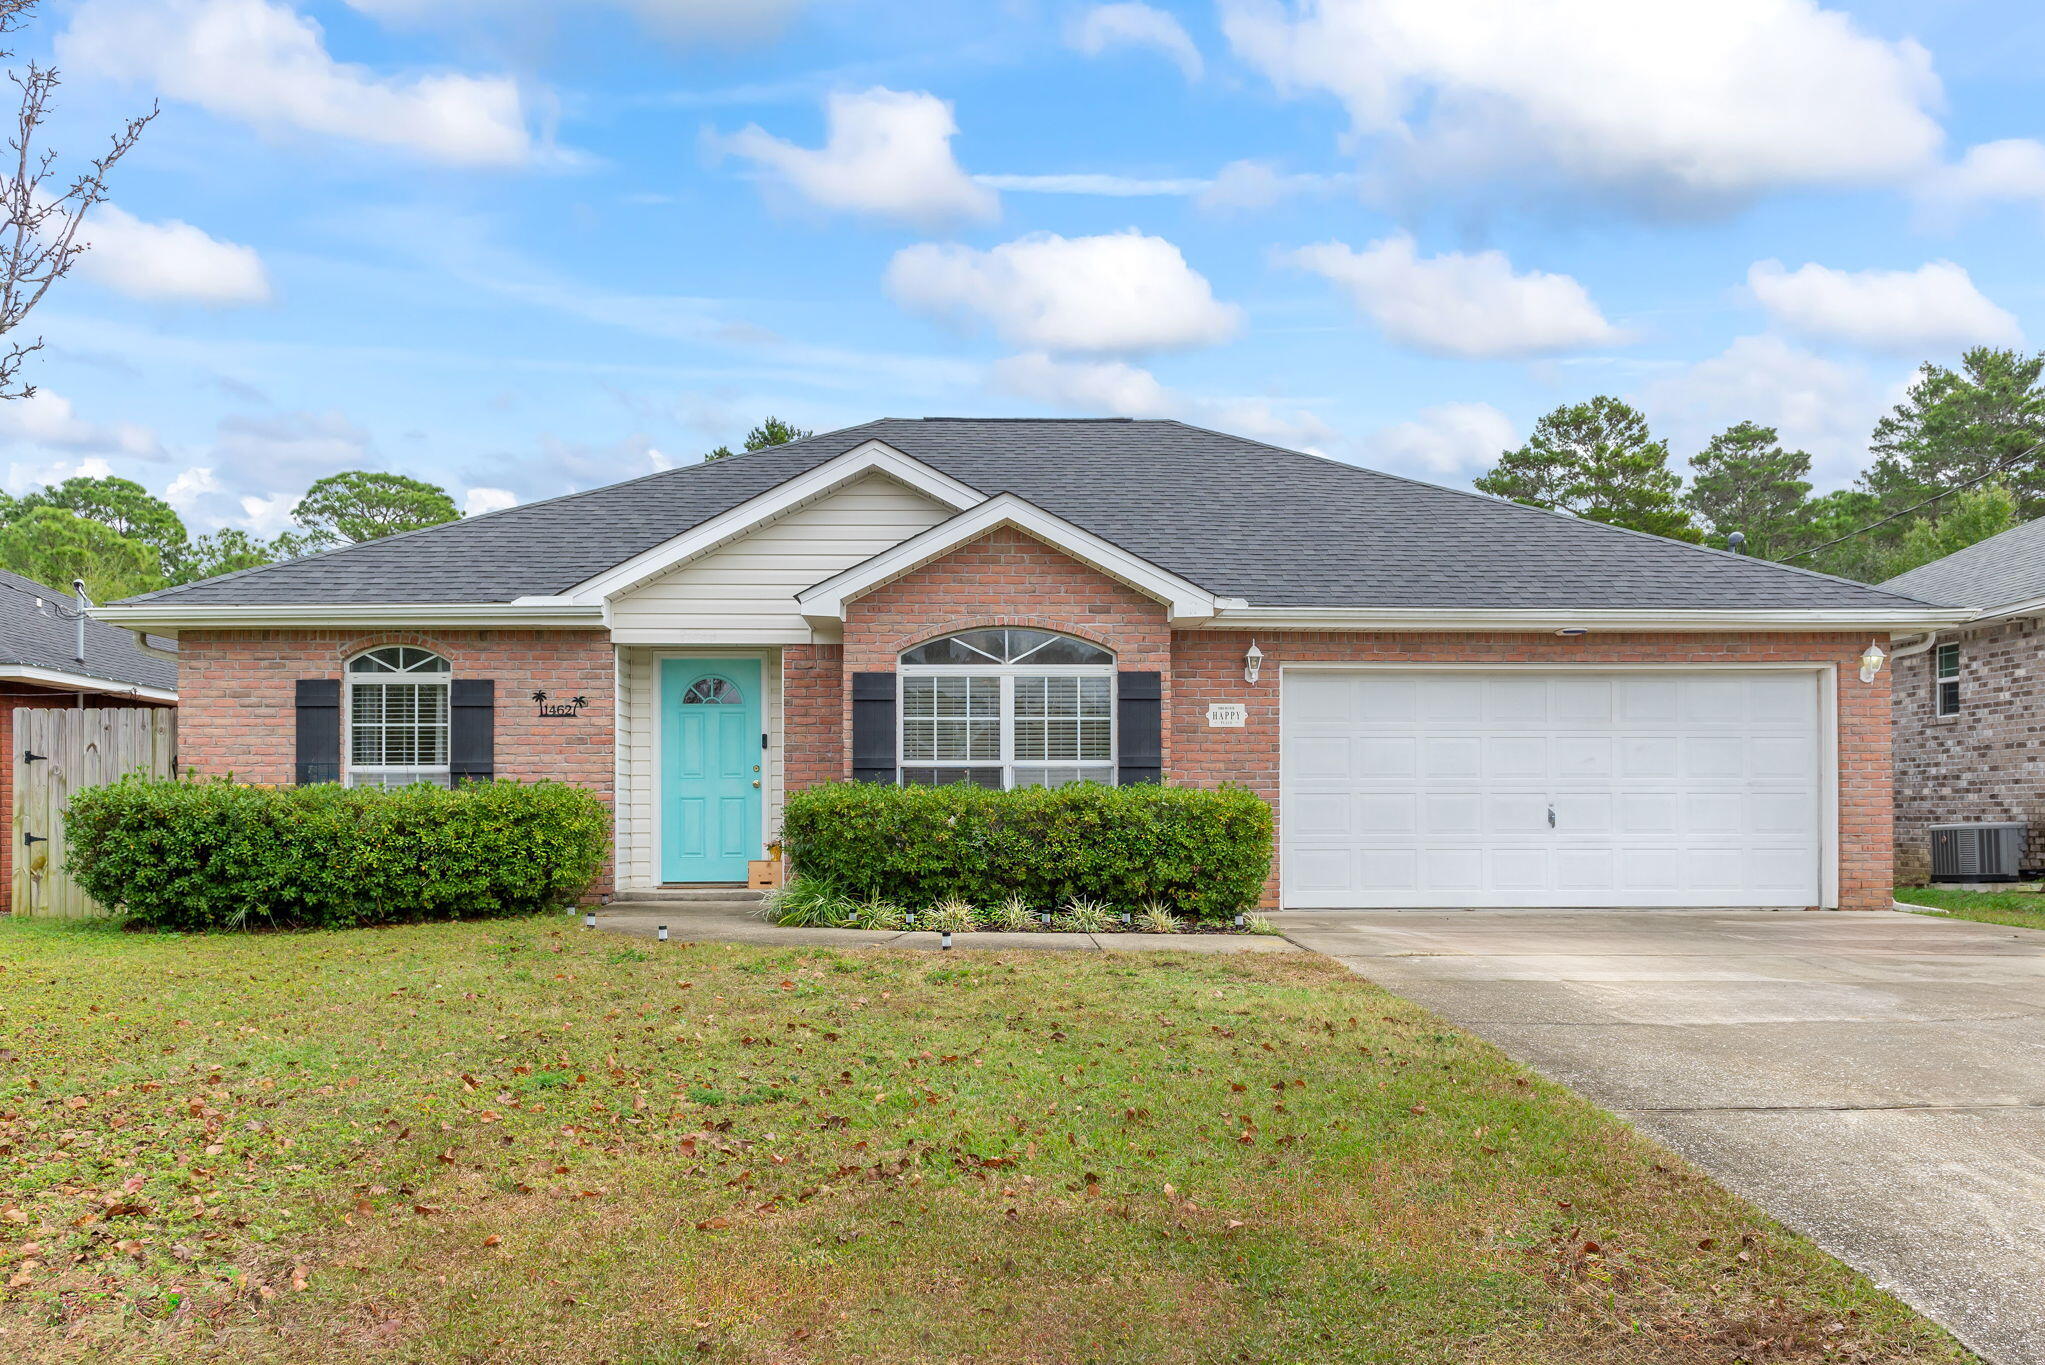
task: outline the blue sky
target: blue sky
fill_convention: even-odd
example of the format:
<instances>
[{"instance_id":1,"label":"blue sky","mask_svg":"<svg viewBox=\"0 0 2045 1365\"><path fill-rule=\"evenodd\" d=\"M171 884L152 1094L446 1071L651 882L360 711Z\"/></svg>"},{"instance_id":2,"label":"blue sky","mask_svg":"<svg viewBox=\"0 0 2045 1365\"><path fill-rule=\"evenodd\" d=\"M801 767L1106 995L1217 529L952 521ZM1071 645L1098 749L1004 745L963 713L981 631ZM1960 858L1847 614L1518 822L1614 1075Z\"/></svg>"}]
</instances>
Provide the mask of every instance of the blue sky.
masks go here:
<instances>
[{"instance_id":1,"label":"blue sky","mask_svg":"<svg viewBox=\"0 0 2045 1365\"><path fill-rule=\"evenodd\" d=\"M119 472L171 497L194 525L278 530L306 482L344 467L390 468L442 482L480 510L690 462L770 412L819 430L888 415L1169 415L1449 484L1464 484L1553 405L1609 391L1641 404L1681 460L1733 420L1765 420L1815 453L1824 487L1858 471L1868 429L1924 360L1950 361L1973 341L2022 346L2045 327L2038 258L2045 205L2045 112L2037 70L2045 13L2016 3L1818 5L1807 0L1519 0L1256 0L1097 4L1026 0L52 0L22 47L66 73L56 145L79 150L154 98L164 111L120 170L91 255L38 312L40 396L0 412L9 490L79 472Z\"/></svg>"}]
</instances>

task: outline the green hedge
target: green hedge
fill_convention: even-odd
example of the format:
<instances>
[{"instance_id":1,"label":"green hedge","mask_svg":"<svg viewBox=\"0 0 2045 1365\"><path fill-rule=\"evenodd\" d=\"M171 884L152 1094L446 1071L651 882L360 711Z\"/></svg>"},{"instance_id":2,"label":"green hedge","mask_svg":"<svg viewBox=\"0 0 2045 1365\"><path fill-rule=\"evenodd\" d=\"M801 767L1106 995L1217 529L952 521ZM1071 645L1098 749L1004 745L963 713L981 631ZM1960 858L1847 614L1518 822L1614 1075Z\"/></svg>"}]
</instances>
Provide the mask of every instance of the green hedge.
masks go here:
<instances>
[{"instance_id":1,"label":"green hedge","mask_svg":"<svg viewBox=\"0 0 2045 1365\"><path fill-rule=\"evenodd\" d=\"M782 835L796 874L820 879L855 896L876 896L918 910L950 897L987 907L1015 894L1038 908L1054 908L1077 896L1103 902L1112 910L1136 912L1155 900L1179 914L1217 922L1256 905L1272 861L1273 821L1269 806L1245 788L1187 789L1146 784L1115 788L1091 783L994 791L962 784L943 787L837 783L808 788L787 798Z\"/></svg>"},{"instance_id":2,"label":"green hedge","mask_svg":"<svg viewBox=\"0 0 2045 1365\"><path fill-rule=\"evenodd\" d=\"M572 904L584 894L602 866L609 846L609 814L594 794L562 784L503 781L467 784L453 790L421 785L392 790L352 789L330 784L281 789L212 781L129 780L74 795L66 817L70 874L99 903L137 922L162 928L334 927L531 913Z\"/></svg>"}]
</instances>

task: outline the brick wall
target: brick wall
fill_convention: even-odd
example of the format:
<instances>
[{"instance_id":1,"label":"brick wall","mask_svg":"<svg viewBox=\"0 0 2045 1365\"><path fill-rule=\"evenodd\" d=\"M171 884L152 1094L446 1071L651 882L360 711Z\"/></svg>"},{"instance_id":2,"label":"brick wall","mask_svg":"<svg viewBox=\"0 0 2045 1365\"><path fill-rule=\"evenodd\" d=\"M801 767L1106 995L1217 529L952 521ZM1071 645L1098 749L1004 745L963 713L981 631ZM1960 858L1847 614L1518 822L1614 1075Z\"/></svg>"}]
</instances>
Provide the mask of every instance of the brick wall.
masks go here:
<instances>
[{"instance_id":1,"label":"brick wall","mask_svg":"<svg viewBox=\"0 0 2045 1365\"><path fill-rule=\"evenodd\" d=\"M1265 656L1260 684L1246 685L1241 672L1252 634L1232 631L1184 631L1173 635L1174 698L1166 714L1174 758L1167 770L1171 780L1193 786L1239 781L1277 804L1279 757L1279 666L1287 662L1535 663L1606 664L1651 663L1833 663L1839 666L1841 908L1888 909L1891 901L1891 839L1890 726L1887 672L1869 686L1857 682L1857 658L1867 642L1865 635L1721 634L1611 634L1562 639L1550 634L1259 632L1253 637ZM1247 702L1250 714L1244 729L1210 729L1205 708L1213 701ZM1267 906L1278 903L1276 868L1264 894Z\"/></svg>"},{"instance_id":2,"label":"brick wall","mask_svg":"<svg viewBox=\"0 0 2045 1365\"><path fill-rule=\"evenodd\" d=\"M0 752L8 755L10 765L15 752L13 714L17 708L74 708L80 706L103 709L159 706L128 693L84 693L45 688L18 682L0 682ZM13 855L20 842L20 833L13 828L12 770L0 771L0 887L12 887Z\"/></svg>"},{"instance_id":3,"label":"brick wall","mask_svg":"<svg viewBox=\"0 0 2045 1365\"><path fill-rule=\"evenodd\" d=\"M1014 528L1001 527L916 570L872 590L848 604L844 635L843 672L894 671L899 653L917 642L958 631L989 626L1023 626L1065 633L1098 643L1115 652L1119 671L1160 671L1167 709L1171 699L1171 639L1162 604ZM850 734L850 687L841 688L840 734ZM839 775L850 777L850 755L841 755ZM1166 735L1165 766L1171 772L1170 738Z\"/></svg>"},{"instance_id":4,"label":"brick wall","mask_svg":"<svg viewBox=\"0 0 2045 1365\"><path fill-rule=\"evenodd\" d=\"M340 678L345 660L363 650L386 644L409 644L433 650L448 659L456 677L495 679L495 763L498 776L525 779L551 778L590 789L611 805L615 770L614 654L607 633L599 630L450 630L422 634L268 630L183 632L180 642L180 759L185 771L233 775L248 782L287 785L294 780L296 680L303 678ZM528 695L538 689L556 697L585 696L589 703L578 718L541 718ZM598 891L608 891L611 876L607 865Z\"/></svg>"},{"instance_id":5,"label":"brick wall","mask_svg":"<svg viewBox=\"0 0 2045 1365\"><path fill-rule=\"evenodd\" d=\"M1982 628L1940 633L1940 644L1959 644L1961 711L1952 717L1936 716L1933 677L1936 649L1894 662L1895 836L1899 880L1919 885L1930 876L1929 825L1942 823L2019 820L2030 823L2023 867L2028 870L2045 867L2045 728L2045 686L2041 686L2041 653L2045 653L2045 633L2036 619L2017 619Z\"/></svg>"},{"instance_id":6,"label":"brick wall","mask_svg":"<svg viewBox=\"0 0 2045 1365\"><path fill-rule=\"evenodd\" d=\"M781 655L782 685L784 792L792 793L815 784L842 778L846 771L843 666L843 647L834 643L783 647Z\"/></svg>"}]
</instances>

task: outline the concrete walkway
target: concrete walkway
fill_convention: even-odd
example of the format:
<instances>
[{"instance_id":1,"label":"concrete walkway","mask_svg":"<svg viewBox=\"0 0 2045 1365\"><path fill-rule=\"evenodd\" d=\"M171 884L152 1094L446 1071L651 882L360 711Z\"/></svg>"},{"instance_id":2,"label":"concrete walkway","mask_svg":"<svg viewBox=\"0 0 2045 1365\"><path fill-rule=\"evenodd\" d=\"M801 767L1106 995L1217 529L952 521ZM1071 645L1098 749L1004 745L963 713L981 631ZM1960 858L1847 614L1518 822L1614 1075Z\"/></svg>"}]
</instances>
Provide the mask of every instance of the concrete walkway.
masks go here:
<instances>
[{"instance_id":1,"label":"concrete walkway","mask_svg":"<svg viewBox=\"0 0 2045 1365\"><path fill-rule=\"evenodd\" d=\"M657 904L619 903L597 911L596 925L608 931L655 939L659 925L668 925L671 941L736 942L772 947L820 946L941 950L938 933L788 928L770 924L761 917L758 905L680 902ZM1064 951L1181 951L1201 953L1287 953L1301 951L1282 937L1239 934L1158 935L1135 933L1074 934L973 932L953 935L954 949L1011 949Z\"/></svg>"},{"instance_id":2,"label":"concrete walkway","mask_svg":"<svg viewBox=\"0 0 2045 1365\"><path fill-rule=\"evenodd\" d=\"M1979 1354L2006 1365L2045 1363L2045 933L1900 913L1626 911L1318 912L1274 916L1290 938L1490 1039L1513 1056L1623 1116L1950 1328Z\"/></svg>"}]
</instances>

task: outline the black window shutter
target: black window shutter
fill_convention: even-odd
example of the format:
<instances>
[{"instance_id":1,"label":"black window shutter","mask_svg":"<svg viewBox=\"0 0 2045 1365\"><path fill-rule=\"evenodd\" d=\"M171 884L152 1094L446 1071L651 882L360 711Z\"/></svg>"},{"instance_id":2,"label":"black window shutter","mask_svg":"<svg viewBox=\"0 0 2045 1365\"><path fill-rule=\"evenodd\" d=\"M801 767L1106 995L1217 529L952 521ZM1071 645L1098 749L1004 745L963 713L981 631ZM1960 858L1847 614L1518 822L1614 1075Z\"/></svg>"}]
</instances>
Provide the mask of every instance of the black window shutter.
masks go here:
<instances>
[{"instance_id":1,"label":"black window shutter","mask_svg":"<svg viewBox=\"0 0 2045 1365\"><path fill-rule=\"evenodd\" d=\"M860 672L852 674L852 756L854 780L892 784L898 781L897 733L897 680L894 672Z\"/></svg>"},{"instance_id":2,"label":"black window shutter","mask_svg":"<svg viewBox=\"0 0 2045 1365\"><path fill-rule=\"evenodd\" d=\"M295 691L296 727L294 778L298 786L340 781L341 776L340 751L340 680L331 678L297 679Z\"/></svg>"},{"instance_id":3,"label":"black window shutter","mask_svg":"<svg viewBox=\"0 0 2045 1365\"><path fill-rule=\"evenodd\" d=\"M1119 672L1117 690L1117 764L1119 784L1161 783L1162 779L1161 717L1161 673L1149 672Z\"/></svg>"},{"instance_id":4,"label":"black window shutter","mask_svg":"<svg viewBox=\"0 0 2045 1365\"><path fill-rule=\"evenodd\" d=\"M488 781L494 779L494 679L455 679L450 684L450 779L452 784L468 781Z\"/></svg>"}]
</instances>

